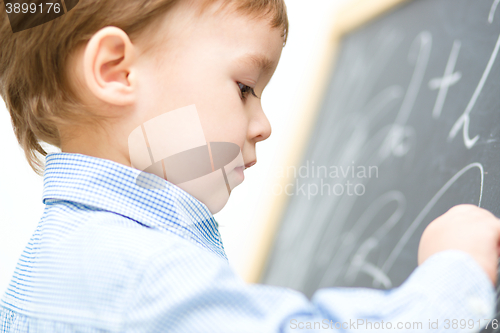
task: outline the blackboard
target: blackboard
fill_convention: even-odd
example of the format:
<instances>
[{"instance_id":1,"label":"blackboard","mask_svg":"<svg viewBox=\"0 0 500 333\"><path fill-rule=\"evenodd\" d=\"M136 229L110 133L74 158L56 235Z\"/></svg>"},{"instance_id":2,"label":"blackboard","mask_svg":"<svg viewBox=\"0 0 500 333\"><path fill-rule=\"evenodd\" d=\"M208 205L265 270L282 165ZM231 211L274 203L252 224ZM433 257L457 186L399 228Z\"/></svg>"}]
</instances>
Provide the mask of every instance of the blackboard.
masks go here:
<instances>
[{"instance_id":1,"label":"blackboard","mask_svg":"<svg viewBox=\"0 0 500 333\"><path fill-rule=\"evenodd\" d=\"M500 216L500 59L497 55L500 47L500 0L415 0L403 2L342 36L335 61L335 69L330 76L301 159L302 175L291 176L293 187L288 187L287 199L260 279L262 283L290 287L311 296L319 287L352 286L386 289L400 286L417 266L417 251L421 233L430 222L456 204L466 203L478 205ZM345 191L338 185L335 193L327 194L325 184L341 184ZM313 195L322 185L325 192ZM283 171L299 172L299 167ZM350 181L351 196L347 193Z\"/></svg>"}]
</instances>

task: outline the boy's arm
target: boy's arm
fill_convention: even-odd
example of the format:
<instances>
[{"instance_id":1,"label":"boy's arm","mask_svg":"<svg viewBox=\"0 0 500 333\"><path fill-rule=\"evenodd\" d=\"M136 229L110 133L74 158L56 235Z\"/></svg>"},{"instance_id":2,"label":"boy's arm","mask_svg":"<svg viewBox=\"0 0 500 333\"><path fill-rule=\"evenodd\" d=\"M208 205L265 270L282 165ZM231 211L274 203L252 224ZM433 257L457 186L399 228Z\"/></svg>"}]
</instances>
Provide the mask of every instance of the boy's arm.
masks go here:
<instances>
[{"instance_id":1,"label":"boy's arm","mask_svg":"<svg viewBox=\"0 0 500 333\"><path fill-rule=\"evenodd\" d=\"M387 291L364 288L329 288L318 290L310 302L302 293L286 288L262 285L248 285L241 280L224 260L190 244L181 243L155 254L146 265L130 303L126 326L129 332L204 332L230 333L301 332L318 332L331 331L340 332L387 331L387 321L393 325L390 332L476 332L494 316L495 295L493 285L482 268L466 252L455 250L443 251L431 256L398 288ZM399 321L405 325L421 322L421 327L397 329ZM384 323L384 328L361 326L362 318L367 326L367 319L375 325ZM434 329L437 319L439 330Z\"/></svg>"},{"instance_id":2,"label":"boy's arm","mask_svg":"<svg viewBox=\"0 0 500 333\"><path fill-rule=\"evenodd\" d=\"M324 317L337 317L339 322L345 320L338 315L354 320L358 324L356 332L371 327L373 332L379 331L412 332L477 332L486 325L496 328L500 323L496 320L492 320L495 314L496 295L494 287L486 273L468 253L453 249L436 253L431 256L411 274L409 278L399 287L386 291L376 290L365 288L331 288L320 290L313 296L312 301L323 313ZM373 325L376 321L379 325L377 330ZM384 330L379 326L384 320ZM387 321L391 323L388 328Z\"/></svg>"}]
</instances>

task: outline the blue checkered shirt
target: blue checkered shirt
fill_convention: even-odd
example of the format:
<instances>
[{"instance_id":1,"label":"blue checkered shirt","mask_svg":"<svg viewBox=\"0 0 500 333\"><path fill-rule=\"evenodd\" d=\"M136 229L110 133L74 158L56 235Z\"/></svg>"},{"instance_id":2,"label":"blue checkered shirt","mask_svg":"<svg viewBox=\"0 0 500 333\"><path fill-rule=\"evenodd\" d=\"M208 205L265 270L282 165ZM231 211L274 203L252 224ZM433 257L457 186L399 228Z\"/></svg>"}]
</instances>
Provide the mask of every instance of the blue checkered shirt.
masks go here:
<instances>
[{"instance_id":1,"label":"blue checkered shirt","mask_svg":"<svg viewBox=\"0 0 500 333\"><path fill-rule=\"evenodd\" d=\"M20 258L9 286L0 302L0 332L148 332L217 333L236 332L241 333L341 331L348 332L369 331L368 323L391 323L393 332L409 332L413 330L396 328L409 322L423 322L421 332L430 331L428 323L438 320L440 329L432 332L474 332L494 315L495 291L484 271L467 253L456 250L449 250L435 254L413 272L402 286L387 291L365 288L327 288L318 290L310 300L300 293L287 288L245 283L228 265L217 223L205 205L181 189L151 174L146 180L159 189L148 190L135 184L140 171L114 162L78 154L56 153L46 157L43 199L46 206L38 226ZM455 327L445 328L445 321L454 319L474 321L474 328L463 330ZM366 325L359 325L365 319Z\"/></svg>"}]
</instances>

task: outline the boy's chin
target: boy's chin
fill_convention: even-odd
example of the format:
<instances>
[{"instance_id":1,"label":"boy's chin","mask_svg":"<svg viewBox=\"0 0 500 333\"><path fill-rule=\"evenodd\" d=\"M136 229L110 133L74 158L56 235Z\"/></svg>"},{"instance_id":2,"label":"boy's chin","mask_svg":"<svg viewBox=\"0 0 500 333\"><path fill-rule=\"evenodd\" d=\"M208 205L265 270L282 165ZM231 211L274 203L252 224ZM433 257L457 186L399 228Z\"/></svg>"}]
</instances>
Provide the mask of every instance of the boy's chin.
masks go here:
<instances>
[{"instance_id":1,"label":"boy's chin","mask_svg":"<svg viewBox=\"0 0 500 333\"><path fill-rule=\"evenodd\" d=\"M197 199L204 204L205 204L212 214L218 213L226 204L229 199L231 190L243 181L239 176L233 177L235 176L228 173L227 178L234 179L233 181L230 180L231 185L230 189L221 170L217 170L220 172L213 172L209 174L190 181L179 184L176 185Z\"/></svg>"}]
</instances>

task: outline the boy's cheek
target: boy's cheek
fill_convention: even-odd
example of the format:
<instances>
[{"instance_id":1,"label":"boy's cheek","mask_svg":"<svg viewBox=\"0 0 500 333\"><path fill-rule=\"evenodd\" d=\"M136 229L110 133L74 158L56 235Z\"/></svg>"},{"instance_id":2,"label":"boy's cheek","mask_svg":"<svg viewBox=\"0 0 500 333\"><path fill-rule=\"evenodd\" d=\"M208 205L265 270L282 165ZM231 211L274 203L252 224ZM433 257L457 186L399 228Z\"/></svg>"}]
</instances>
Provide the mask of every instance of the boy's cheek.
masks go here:
<instances>
[{"instance_id":1,"label":"boy's cheek","mask_svg":"<svg viewBox=\"0 0 500 333\"><path fill-rule=\"evenodd\" d=\"M139 187L153 188L144 173L156 175L183 189L205 204L213 212L222 209L229 197L231 190L243 181L243 173L244 163L240 146L230 142L207 142L195 104L160 115L142 124L132 131L128 139L128 143L131 166L142 171L136 182ZM165 186L165 183L155 183L159 186Z\"/></svg>"}]
</instances>

